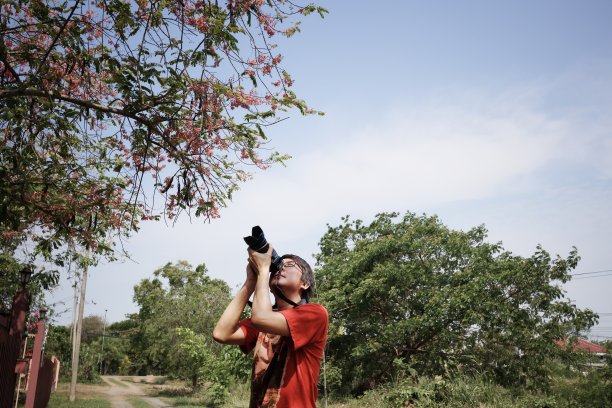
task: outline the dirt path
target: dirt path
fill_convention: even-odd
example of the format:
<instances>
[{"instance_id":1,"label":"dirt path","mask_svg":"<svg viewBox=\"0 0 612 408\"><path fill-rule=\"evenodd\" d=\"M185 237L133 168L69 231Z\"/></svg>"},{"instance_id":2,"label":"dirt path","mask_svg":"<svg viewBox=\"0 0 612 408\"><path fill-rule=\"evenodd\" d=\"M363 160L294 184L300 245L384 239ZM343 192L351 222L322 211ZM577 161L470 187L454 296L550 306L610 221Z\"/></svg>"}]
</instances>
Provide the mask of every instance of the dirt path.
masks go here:
<instances>
[{"instance_id":1,"label":"dirt path","mask_svg":"<svg viewBox=\"0 0 612 408\"><path fill-rule=\"evenodd\" d=\"M171 408L172 406L157 398L149 397L146 396L143 386L134 383L130 381L123 381L121 376L102 376L102 378L106 384L110 387L107 392L110 397L113 408L133 408L131 404L126 400L130 397L134 396L142 399L148 402L151 407L158 408ZM123 384L124 386L117 384L119 383Z\"/></svg>"}]
</instances>

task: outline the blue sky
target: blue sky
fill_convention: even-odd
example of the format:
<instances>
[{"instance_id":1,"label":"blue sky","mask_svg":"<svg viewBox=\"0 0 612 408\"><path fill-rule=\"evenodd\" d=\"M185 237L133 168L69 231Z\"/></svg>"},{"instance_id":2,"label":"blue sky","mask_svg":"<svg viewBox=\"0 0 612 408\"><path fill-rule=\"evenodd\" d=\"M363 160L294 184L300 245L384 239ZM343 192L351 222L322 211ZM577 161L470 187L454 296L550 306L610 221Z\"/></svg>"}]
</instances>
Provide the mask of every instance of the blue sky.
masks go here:
<instances>
[{"instance_id":1,"label":"blue sky","mask_svg":"<svg viewBox=\"0 0 612 408\"><path fill-rule=\"evenodd\" d=\"M612 270L611 232L612 164L612 1L319 1L331 13L322 20L315 16L304 19L301 33L279 45L287 69L296 81L295 91L313 107L327 113L322 117L300 117L297 112L269 131L272 146L293 156L286 166L260 172L240 190L219 219L208 224L183 218L174 228L161 223L148 223L125 244L134 261L101 265L91 270L85 315L108 313L108 321L118 321L137 308L132 303L133 286L165 263L186 260L193 264L206 263L211 276L224 279L233 287L243 280L246 251L241 237L248 234L252 225L260 224L279 252L299 253L311 260L327 224L337 225L345 214L368 221L378 212L391 211L437 214L451 228L466 229L485 223L491 241L502 241L506 249L528 257L539 243L551 253L566 256L574 244L583 258L575 273ZM566 285L567 297L600 313L612 313L611 276L587 275ZM71 306L70 284L65 281L54 297L59 312ZM612 315L602 315L600 325L592 334L612 337ZM70 320L70 311L58 317L60 324Z\"/></svg>"}]
</instances>

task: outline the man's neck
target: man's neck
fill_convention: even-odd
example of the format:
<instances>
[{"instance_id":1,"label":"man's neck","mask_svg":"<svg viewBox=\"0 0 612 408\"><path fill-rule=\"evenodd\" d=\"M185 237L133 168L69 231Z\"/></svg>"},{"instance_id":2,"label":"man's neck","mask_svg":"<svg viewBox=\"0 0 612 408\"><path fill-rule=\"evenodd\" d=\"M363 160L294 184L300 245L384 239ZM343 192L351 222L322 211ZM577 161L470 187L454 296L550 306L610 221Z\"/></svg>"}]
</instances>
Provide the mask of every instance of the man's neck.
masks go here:
<instances>
[{"instance_id":1,"label":"man's neck","mask_svg":"<svg viewBox=\"0 0 612 408\"><path fill-rule=\"evenodd\" d=\"M284 310L295 307L293 305L288 303L284 300L279 297L280 296L275 296L276 309L280 310ZM301 300L301 299L299 295L294 295L296 296L287 296L287 297L298 305Z\"/></svg>"}]
</instances>

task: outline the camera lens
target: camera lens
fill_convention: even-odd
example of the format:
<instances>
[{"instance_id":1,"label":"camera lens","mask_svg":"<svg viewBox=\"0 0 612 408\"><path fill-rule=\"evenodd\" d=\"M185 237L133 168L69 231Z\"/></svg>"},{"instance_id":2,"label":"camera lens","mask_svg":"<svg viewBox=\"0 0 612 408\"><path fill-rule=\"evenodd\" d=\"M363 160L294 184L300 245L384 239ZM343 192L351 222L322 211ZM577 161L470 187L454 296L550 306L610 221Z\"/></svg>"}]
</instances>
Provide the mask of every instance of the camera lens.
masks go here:
<instances>
[{"instance_id":1,"label":"camera lens","mask_svg":"<svg viewBox=\"0 0 612 408\"><path fill-rule=\"evenodd\" d=\"M269 249L269 245L265 237L263 230L258 226L253 226L251 236L245 237L244 236L244 240L250 248L258 252L262 253L266 253ZM271 256L272 264L271 262L270 272L274 273L278 271L282 260L276 251L277 250L273 250Z\"/></svg>"}]
</instances>

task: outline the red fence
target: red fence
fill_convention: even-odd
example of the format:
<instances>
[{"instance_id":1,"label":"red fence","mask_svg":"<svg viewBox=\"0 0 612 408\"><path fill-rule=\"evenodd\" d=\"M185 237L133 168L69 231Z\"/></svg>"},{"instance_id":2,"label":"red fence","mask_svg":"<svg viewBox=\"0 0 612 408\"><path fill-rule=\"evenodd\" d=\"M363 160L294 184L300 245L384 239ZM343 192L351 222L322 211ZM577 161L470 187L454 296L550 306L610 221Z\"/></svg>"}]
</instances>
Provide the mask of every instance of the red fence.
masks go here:
<instances>
[{"instance_id":1,"label":"red fence","mask_svg":"<svg viewBox=\"0 0 612 408\"><path fill-rule=\"evenodd\" d=\"M26 316L29 305L29 294L24 290L18 292L13 299L13 303L11 315L3 315L0 319L0 408L11 408L13 403L16 378L15 369L20 350L25 329Z\"/></svg>"},{"instance_id":2,"label":"red fence","mask_svg":"<svg viewBox=\"0 0 612 408\"><path fill-rule=\"evenodd\" d=\"M36 324L36 332L33 349L28 358L20 359L19 356L24 338L26 316L29 305L29 295L23 290L16 294L13 300L11 315L4 314L0 316L0 408L12 408L15 401L15 386L18 375L27 374L25 408L43 408L47 406L51 392L56 383L59 370L59 361L54 357L48 358L44 357L44 346L46 334L46 323L43 317Z\"/></svg>"}]
</instances>

